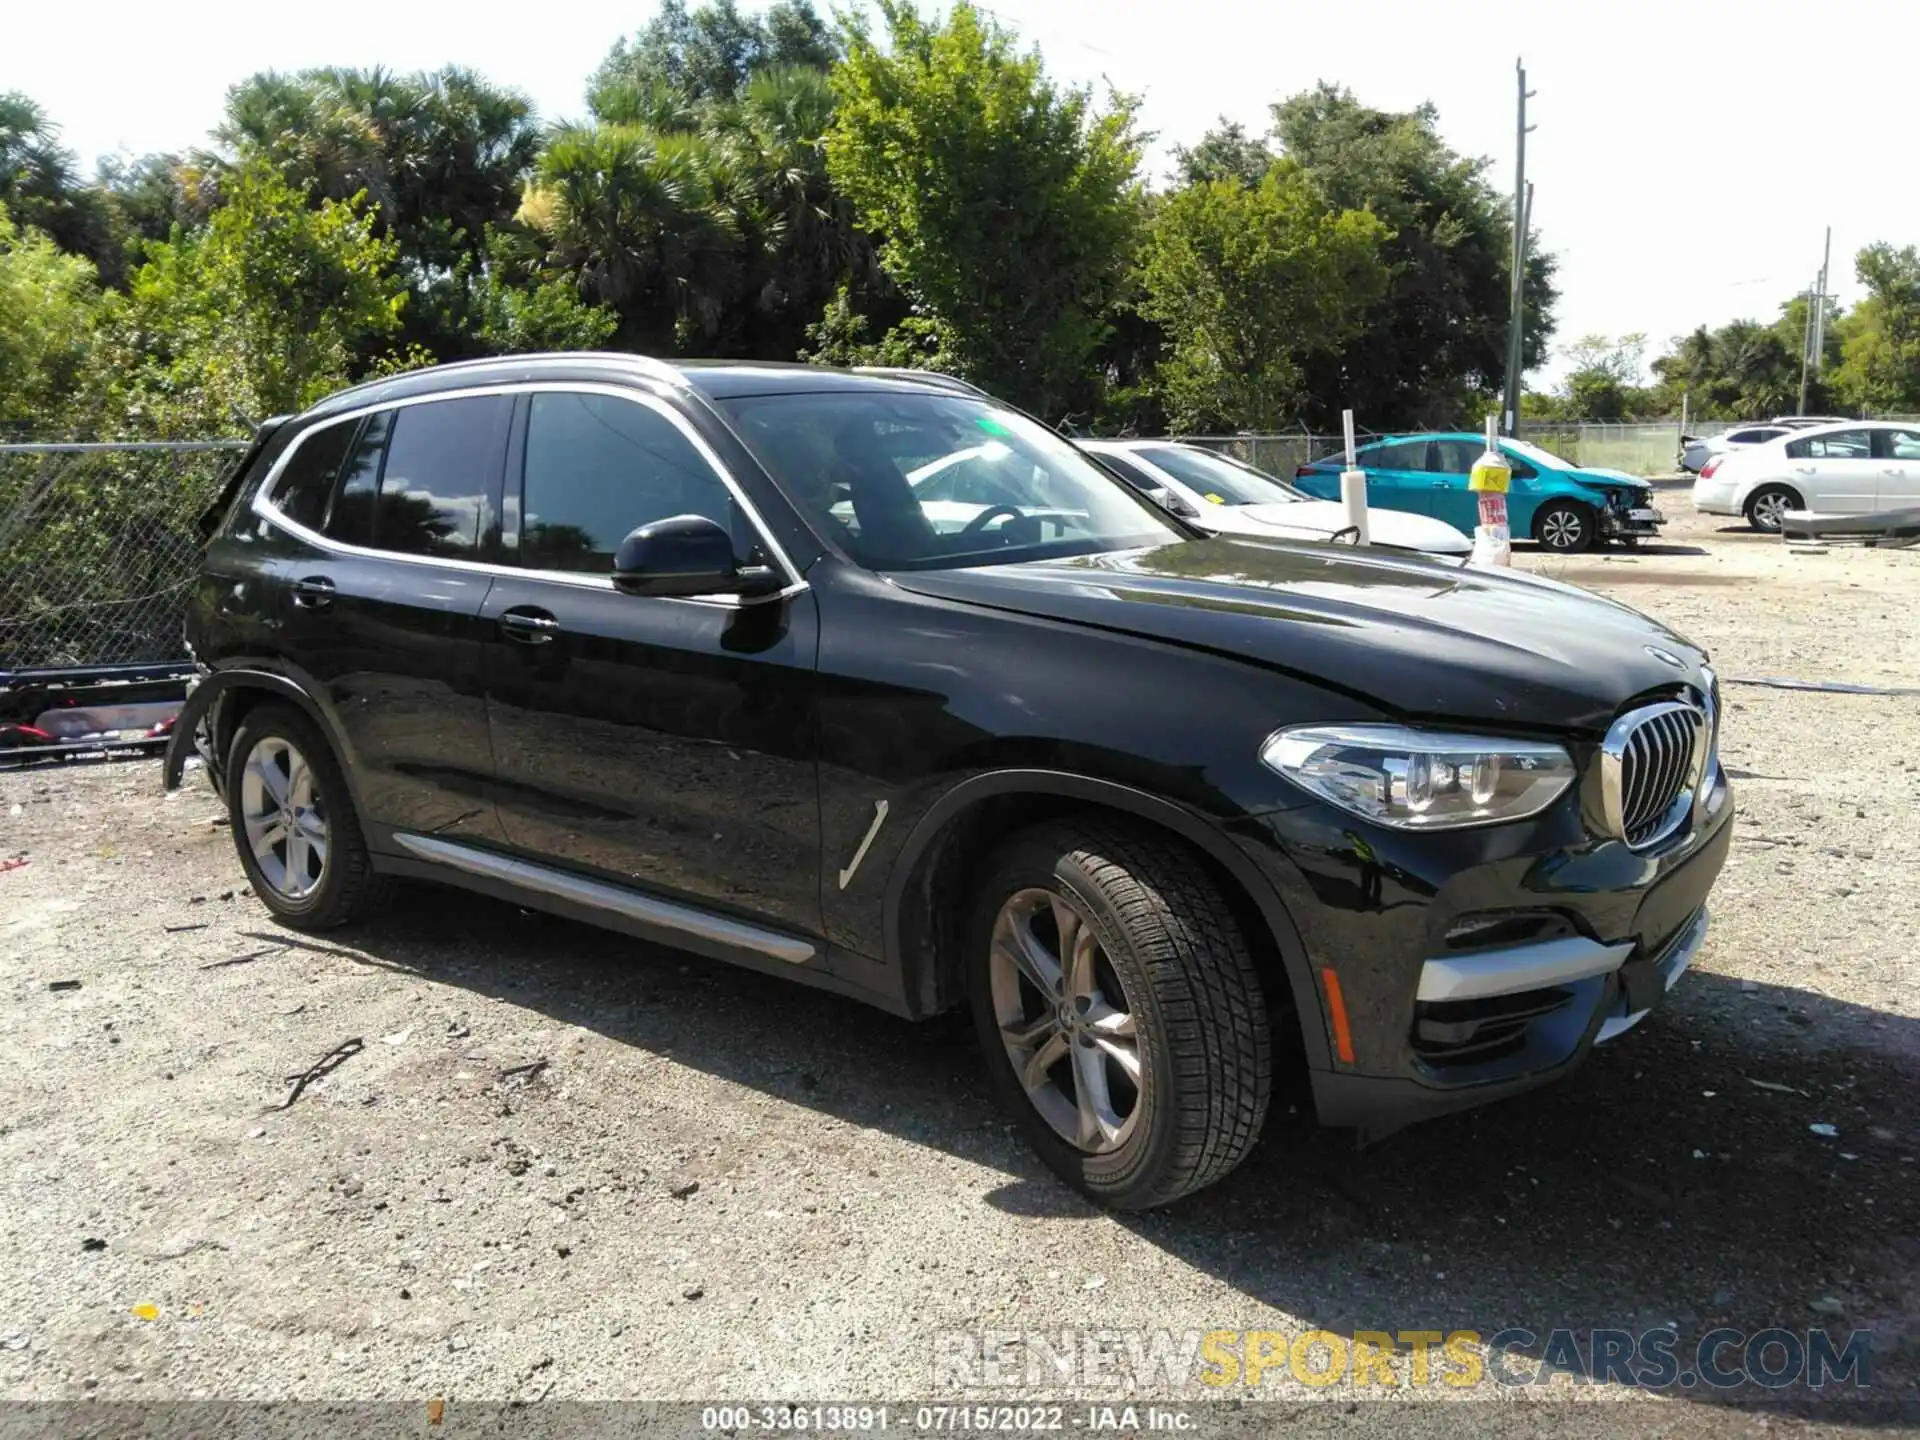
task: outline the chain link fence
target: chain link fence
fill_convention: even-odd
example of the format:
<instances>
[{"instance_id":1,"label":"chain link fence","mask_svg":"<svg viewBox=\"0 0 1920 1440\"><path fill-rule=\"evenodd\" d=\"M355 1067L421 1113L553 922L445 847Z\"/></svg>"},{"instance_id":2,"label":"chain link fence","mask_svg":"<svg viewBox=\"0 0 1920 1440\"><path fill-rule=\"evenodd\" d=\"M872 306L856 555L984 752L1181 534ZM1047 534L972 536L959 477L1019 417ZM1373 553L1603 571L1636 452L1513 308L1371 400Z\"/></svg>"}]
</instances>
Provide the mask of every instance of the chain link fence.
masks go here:
<instances>
[{"instance_id":1,"label":"chain link fence","mask_svg":"<svg viewBox=\"0 0 1920 1440\"><path fill-rule=\"evenodd\" d=\"M1565 423L1521 421L1518 436L1579 466L1615 469L1644 476L1668 475L1678 468L1681 428L1677 421L1646 423ZM1187 435L1172 438L1228 454L1280 478L1290 478L1297 466L1338 453L1345 442L1339 435L1301 432L1265 434ZM1703 437L1718 434L1750 422L1702 421L1688 427L1687 434ZM1357 438L1363 444L1381 435L1362 432ZM1465 430L1480 434L1480 426L1465 426Z\"/></svg>"},{"instance_id":2,"label":"chain link fence","mask_svg":"<svg viewBox=\"0 0 1920 1440\"><path fill-rule=\"evenodd\" d=\"M184 654L182 629L186 596L197 573L201 546L195 525L246 441L171 443L0 444L0 671L123 664L180 659Z\"/></svg>"},{"instance_id":3,"label":"chain link fence","mask_svg":"<svg viewBox=\"0 0 1920 1440\"><path fill-rule=\"evenodd\" d=\"M1297 467L1341 450L1345 442L1341 436L1294 432L1279 434L1182 435L1169 438L1222 453L1280 479L1291 479ZM1363 444L1377 436L1362 435L1356 438Z\"/></svg>"}]
</instances>

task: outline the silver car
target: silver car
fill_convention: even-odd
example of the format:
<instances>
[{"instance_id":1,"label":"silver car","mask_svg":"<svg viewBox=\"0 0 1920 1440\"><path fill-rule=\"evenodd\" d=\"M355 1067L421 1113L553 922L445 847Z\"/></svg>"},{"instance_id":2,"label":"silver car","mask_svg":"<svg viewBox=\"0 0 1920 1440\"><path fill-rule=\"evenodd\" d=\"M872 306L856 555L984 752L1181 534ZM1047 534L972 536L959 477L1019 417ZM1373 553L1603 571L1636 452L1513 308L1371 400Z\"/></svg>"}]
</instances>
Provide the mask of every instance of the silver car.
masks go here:
<instances>
[{"instance_id":1,"label":"silver car","mask_svg":"<svg viewBox=\"0 0 1920 1440\"><path fill-rule=\"evenodd\" d=\"M1795 425L1785 420L1737 427L1720 435L1709 437L1682 436L1681 469L1696 474L1715 456L1733 450L1765 443L1788 433Z\"/></svg>"}]
</instances>

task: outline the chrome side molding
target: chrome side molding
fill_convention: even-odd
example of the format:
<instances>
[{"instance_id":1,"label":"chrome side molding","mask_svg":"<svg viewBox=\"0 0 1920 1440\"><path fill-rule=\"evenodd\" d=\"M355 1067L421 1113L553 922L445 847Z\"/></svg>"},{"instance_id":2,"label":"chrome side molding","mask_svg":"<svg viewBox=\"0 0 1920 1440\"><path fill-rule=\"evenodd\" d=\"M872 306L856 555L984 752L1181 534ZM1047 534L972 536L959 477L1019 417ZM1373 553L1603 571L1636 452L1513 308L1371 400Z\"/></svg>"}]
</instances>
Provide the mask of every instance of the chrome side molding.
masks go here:
<instances>
[{"instance_id":1,"label":"chrome side molding","mask_svg":"<svg viewBox=\"0 0 1920 1440\"><path fill-rule=\"evenodd\" d=\"M400 846L419 859L629 919L660 930L736 950L749 951L790 964L805 965L819 956L812 942L746 922L522 860L440 838L399 832L392 837Z\"/></svg>"}]
</instances>

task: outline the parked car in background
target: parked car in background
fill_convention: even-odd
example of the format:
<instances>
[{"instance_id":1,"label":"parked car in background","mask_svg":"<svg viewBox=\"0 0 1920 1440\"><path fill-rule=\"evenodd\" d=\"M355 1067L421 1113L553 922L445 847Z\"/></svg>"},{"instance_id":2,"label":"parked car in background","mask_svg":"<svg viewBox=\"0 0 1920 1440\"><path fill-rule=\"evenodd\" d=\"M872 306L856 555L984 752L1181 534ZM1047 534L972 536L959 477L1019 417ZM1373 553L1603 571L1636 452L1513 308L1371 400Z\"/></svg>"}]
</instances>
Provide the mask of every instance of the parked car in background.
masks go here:
<instances>
[{"instance_id":1,"label":"parked car in background","mask_svg":"<svg viewBox=\"0 0 1920 1440\"><path fill-rule=\"evenodd\" d=\"M1559 553L1578 553L1612 540L1634 543L1657 535L1664 518L1654 506L1650 482L1617 470L1577 466L1527 441L1502 438L1499 450L1513 470L1507 505L1511 535ZM1369 507L1429 515L1470 534L1478 522L1478 496L1467 487L1473 464L1485 450L1485 437L1464 431L1383 437L1358 448L1355 462L1366 473ZM1299 489L1320 498L1337 499L1344 459L1338 453L1299 467L1294 481Z\"/></svg>"},{"instance_id":2,"label":"parked car in background","mask_svg":"<svg viewBox=\"0 0 1920 1440\"><path fill-rule=\"evenodd\" d=\"M1164 440L1079 442L1121 479L1208 533L1321 540L1333 538L1348 527L1344 509L1339 502L1314 499L1277 478L1234 459L1200 447ZM1450 525L1432 517L1390 510L1369 516L1370 541L1375 545L1445 556L1470 555L1472 539Z\"/></svg>"},{"instance_id":3,"label":"parked car in background","mask_svg":"<svg viewBox=\"0 0 1920 1440\"><path fill-rule=\"evenodd\" d=\"M1742 426L1712 437L1681 436L1680 467L1696 475L1710 459L1729 450L1762 444L1787 434L1795 427L1786 420L1772 423Z\"/></svg>"},{"instance_id":4,"label":"parked car in background","mask_svg":"<svg viewBox=\"0 0 1920 1440\"><path fill-rule=\"evenodd\" d=\"M1695 480L1692 496L1696 509L1706 513L1745 517L1752 529L1778 534L1784 514L1792 509L1825 516L1858 515L1920 506L1920 422L1843 421L1838 423L1792 430L1766 443L1713 457Z\"/></svg>"},{"instance_id":5,"label":"parked car in background","mask_svg":"<svg viewBox=\"0 0 1920 1440\"><path fill-rule=\"evenodd\" d=\"M1103 1204L1160 1205L1222 1178L1260 1139L1276 1077L1305 1068L1320 1121L1375 1133L1553 1081L1650 1014L1699 951L1736 809L1717 752L1719 689L1701 648L1630 608L1548 579L1375 550L1210 538L1145 500L1043 424L947 384L810 367L559 354L469 362L380 378L267 426L219 500L185 626L200 667L163 767L170 789L198 750L226 804L239 865L272 915L295 930L323 929L373 913L400 876L439 881L811 985L910 1018L970 1008L991 1084L1049 1166ZM910 477L991 443L1008 495L952 531L929 515Z\"/></svg>"}]
</instances>

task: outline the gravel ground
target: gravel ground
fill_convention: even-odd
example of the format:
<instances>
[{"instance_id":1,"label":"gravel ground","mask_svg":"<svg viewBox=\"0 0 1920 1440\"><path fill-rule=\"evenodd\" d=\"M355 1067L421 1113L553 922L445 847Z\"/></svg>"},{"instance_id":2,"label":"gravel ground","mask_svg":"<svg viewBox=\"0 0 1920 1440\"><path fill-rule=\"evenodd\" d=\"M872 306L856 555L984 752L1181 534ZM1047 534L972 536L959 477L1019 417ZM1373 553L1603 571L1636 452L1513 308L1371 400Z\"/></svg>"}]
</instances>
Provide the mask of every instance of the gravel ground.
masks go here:
<instances>
[{"instance_id":1,"label":"gravel ground","mask_svg":"<svg viewBox=\"0 0 1920 1440\"><path fill-rule=\"evenodd\" d=\"M0 858L26 856L0 883L0 1398L910 1398L934 1392L939 1331L1096 1329L1387 1331L1570 1327L1872 1330L1876 1394L1913 1399L1920 1343L1920 904L1920 699L1729 686L1724 747L1743 809L1705 953L1666 1009L1559 1087L1355 1149L1351 1136L1315 1131L1284 1102L1254 1159L1227 1182L1173 1209L1135 1218L1102 1214L1050 1179L993 1109L963 1026L912 1026L834 998L461 894L420 886L389 920L317 940L277 928L243 886L219 805L200 781L163 800L155 761L0 772ZM1679 517L1660 547L1569 561L1516 559L1618 597L1710 645L1723 673L1920 687L1920 552L1800 554L1701 517L1674 486L1661 502ZM1765 1418L1678 1390L1637 1407L1635 1426L1688 1435L1742 1431ZM351 1039L363 1045L286 1105L291 1079ZM1281 1369L1245 1397L1355 1397L1301 1386ZM1874 1418L1859 1406L1800 1397L1818 1425ZM1095 1374L1049 1392L1112 1396L1127 1385ZM1214 1398L1187 1373L1143 1392ZM1384 1410L1315 1407L1351 1429ZM1491 1411L1474 1405L1452 1426L1484 1434Z\"/></svg>"}]
</instances>

